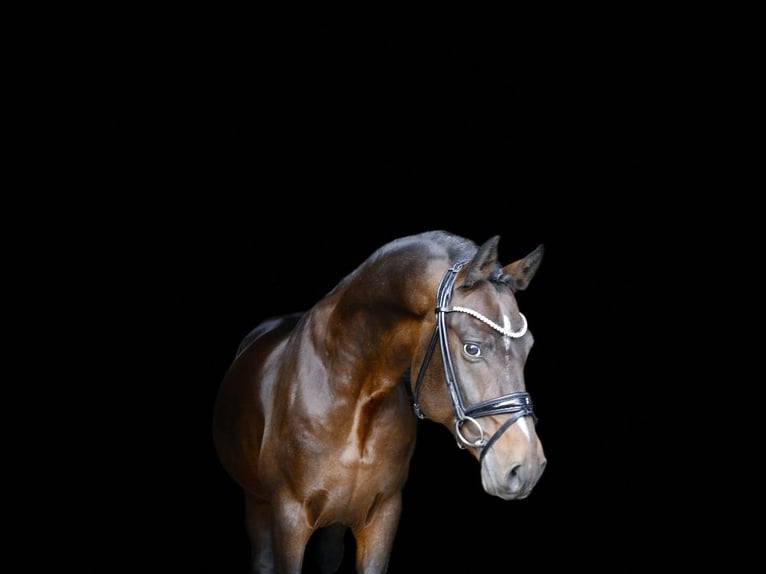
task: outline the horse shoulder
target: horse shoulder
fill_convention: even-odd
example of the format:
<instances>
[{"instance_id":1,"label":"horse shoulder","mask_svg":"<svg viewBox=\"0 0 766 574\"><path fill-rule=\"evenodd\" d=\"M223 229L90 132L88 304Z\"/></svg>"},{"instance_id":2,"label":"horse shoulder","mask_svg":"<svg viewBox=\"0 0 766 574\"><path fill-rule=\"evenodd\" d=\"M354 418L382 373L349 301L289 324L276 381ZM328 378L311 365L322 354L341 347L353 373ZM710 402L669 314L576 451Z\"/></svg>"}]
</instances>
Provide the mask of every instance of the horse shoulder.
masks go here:
<instances>
[{"instance_id":1,"label":"horse shoulder","mask_svg":"<svg viewBox=\"0 0 766 574\"><path fill-rule=\"evenodd\" d=\"M225 375L219 389L215 404L213 418L213 431L215 447L224 466L242 485L252 489L257 489L258 465L265 433L266 419L273 407L271 399L273 395L274 374L267 366L280 354L290 333L302 315L297 313L264 321L243 339L236 356Z\"/></svg>"}]
</instances>

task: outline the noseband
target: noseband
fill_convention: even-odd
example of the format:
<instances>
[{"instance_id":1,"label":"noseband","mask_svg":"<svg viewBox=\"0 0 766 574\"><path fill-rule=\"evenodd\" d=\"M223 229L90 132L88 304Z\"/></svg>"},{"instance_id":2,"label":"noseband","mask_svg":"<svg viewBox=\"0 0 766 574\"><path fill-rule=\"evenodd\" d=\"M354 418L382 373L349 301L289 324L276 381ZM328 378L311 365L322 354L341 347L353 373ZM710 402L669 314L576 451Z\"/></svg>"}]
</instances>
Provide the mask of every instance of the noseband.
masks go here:
<instances>
[{"instance_id":1,"label":"noseband","mask_svg":"<svg viewBox=\"0 0 766 574\"><path fill-rule=\"evenodd\" d=\"M417 377L412 398L413 408L418 418L426 418L418 402L419 391L426 370L438 340L440 347L446 383L456 419L455 432L460 449L467 446L481 448L480 462L497 439L515 422L521 417L529 415L536 419L533 411L531 397L527 392L516 392L478 403L466 408L461 394L449 349L445 319L447 312L463 312L478 319L505 336L516 338L523 336L527 330L527 319L522 315L523 324L519 331L513 331L509 328L503 328L478 312L464 307L448 307L457 274L466 262L455 263L444 275L437 291L436 324ZM512 412L511 417L501 425L491 438L485 439L483 429L476 418ZM473 443L462 434L461 429L466 422L472 424L479 433L479 438Z\"/></svg>"}]
</instances>

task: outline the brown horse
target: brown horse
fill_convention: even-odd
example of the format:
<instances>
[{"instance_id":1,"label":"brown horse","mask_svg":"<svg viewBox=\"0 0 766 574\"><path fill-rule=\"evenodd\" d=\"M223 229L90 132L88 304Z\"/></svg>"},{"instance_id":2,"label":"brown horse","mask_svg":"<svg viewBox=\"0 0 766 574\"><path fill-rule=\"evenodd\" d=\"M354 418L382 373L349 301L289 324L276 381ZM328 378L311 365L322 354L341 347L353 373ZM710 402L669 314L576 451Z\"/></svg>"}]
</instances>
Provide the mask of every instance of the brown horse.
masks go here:
<instances>
[{"instance_id":1,"label":"brown horse","mask_svg":"<svg viewBox=\"0 0 766 574\"><path fill-rule=\"evenodd\" d=\"M541 264L542 244L525 257L503 267L497 262L499 235L480 245L443 231L431 231L394 240L378 249L307 312L271 319L258 326L244 339L220 387L214 411L214 441L223 466L245 491L247 529L252 546L252 572L301 573L305 549L315 530L322 539L322 572L335 572L341 564L345 532L350 527L356 543L356 567L359 573L385 573L400 518L403 491L415 445L417 417L427 417L451 429L459 445L478 459L484 491L508 501L528 497L547 463L535 430L531 398L525 390L524 367L533 339L513 293L525 289Z\"/></svg>"}]
</instances>

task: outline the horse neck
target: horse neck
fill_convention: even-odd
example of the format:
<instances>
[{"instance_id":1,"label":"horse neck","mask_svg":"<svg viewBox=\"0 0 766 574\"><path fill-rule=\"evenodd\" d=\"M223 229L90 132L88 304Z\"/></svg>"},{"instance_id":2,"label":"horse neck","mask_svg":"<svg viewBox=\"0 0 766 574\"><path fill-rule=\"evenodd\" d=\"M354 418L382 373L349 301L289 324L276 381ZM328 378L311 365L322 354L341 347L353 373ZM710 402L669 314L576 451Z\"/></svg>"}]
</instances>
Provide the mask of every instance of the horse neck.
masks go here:
<instances>
[{"instance_id":1,"label":"horse neck","mask_svg":"<svg viewBox=\"0 0 766 574\"><path fill-rule=\"evenodd\" d=\"M443 269L448 263L436 261L423 262L411 257L392 257L369 262L360 268L333 291L324 302L323 323L330 332L323 343L332 357L342 357L351 372L348 380L367 380L367 373L374 373L378 384L396 382L410 364L426 320L431 329L436 288Z\"/></svg>"}]
</instances>

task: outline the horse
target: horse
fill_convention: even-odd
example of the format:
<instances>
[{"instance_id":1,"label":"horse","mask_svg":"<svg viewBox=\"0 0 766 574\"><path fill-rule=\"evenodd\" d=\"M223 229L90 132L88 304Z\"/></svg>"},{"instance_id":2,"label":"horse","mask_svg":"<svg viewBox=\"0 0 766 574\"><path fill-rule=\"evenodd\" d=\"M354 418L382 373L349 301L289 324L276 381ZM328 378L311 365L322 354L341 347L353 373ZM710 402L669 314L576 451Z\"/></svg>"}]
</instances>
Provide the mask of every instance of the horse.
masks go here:
<instances>
[{"instance_id":1,"label":"horse","mask_svg":"<svg viewBox=\"0 0 766 574\"><path fill-rule=\"evenodd\" d=\"M478 460L483 490L507 501L527 498L545 470L546 458L535 427L536 419L530 394L525 390L524 367L534 339L514 294L527 288L543 258L542 243L524 257L502 267L498 260L499 234L480 244L452 233L438 229L401 237L382 245L307 311L272 317L254 328L242 341L218 389L213 412L213 436L216 453L224 469L244 490L245 526L251 546L252 573L300 574L309 540L316 534L321 539L319 560L322 573L336 573L343 559L346 532L350 529L356 544L355 565L360 574L386 573L402 509L402 495L414 451L418 419L427 418L449 428L458 445Z\"/></svg>"}]
</instances>

